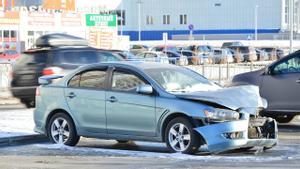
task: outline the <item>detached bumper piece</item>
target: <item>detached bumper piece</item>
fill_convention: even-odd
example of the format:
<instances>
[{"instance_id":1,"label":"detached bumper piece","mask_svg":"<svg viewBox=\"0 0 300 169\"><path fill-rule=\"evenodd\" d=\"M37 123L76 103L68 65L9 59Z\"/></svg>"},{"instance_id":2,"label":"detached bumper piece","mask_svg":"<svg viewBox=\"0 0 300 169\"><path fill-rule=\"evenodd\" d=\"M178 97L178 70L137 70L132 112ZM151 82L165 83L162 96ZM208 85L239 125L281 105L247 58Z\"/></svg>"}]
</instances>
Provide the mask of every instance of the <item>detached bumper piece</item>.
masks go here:
<instances>
[{"instance_id":1,"label":"detached bumper piece","mask_svg":"<svg viewBox=\"0 0 300 169\"><path fill-rule=\"evenodd\" d=\"M278 132L277 125L276 121L270 118L258 117L249 117L249 116L243 120L234 121L212 124L201 127L195 128L194 130L201 134L206 142L208 149L211 153L218 153L234 149L259 146L261 147L270 148L277 144L277 136Z\"/></svg>"}]
</instances>

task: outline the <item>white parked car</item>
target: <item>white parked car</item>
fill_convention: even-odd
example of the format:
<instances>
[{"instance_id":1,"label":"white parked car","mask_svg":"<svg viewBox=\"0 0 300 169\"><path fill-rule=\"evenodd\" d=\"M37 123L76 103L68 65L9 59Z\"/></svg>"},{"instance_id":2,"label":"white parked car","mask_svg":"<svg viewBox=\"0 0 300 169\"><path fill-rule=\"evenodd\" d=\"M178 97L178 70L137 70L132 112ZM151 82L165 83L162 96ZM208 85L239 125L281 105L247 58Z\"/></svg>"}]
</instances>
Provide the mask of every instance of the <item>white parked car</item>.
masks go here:
<instances>
[{"instance_id":1,"label":"white parked car","mask_svg":"<svg viewBox=\"0 0 300 169\"><path fill-rule=\"evenodd\" d=\"M166 63L170 63L169 62L168 56L164 53L162 52L148 51L147 52L143 52L136 55L139 60L147 61L152 62Z\"/></svg>"},{"instance_id":2,"label":"white parked car","mask_svg":"<svg viewBox=\"0 0 300 169\"><path fill-rule=\"evenodd\" d=\"M226 48L227 49L214 49L213 54L213 63L218 64L233 63L234 61L233 55L231 51L230 50Z\"/></svg>"}]
</instances>

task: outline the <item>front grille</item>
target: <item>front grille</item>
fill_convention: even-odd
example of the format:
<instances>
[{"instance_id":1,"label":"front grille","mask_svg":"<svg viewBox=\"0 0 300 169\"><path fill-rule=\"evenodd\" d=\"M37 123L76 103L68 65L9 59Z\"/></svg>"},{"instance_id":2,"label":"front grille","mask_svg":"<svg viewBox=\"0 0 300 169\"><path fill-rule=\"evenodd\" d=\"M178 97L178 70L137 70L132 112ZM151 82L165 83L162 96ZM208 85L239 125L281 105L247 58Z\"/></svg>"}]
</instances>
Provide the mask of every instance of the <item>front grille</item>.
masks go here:
<instances>
[{"instance_id":1,"label":"front grille","mask_svg":"<svg viewBox=\"0 0 300 169\"><path fill-rule=\"evenodd\" d=\"M275 123L273 119L264 117L250 117L248 129L248 138L251 139L259 139L266 138L264 139L271 138L275 138L276 133L275 132Z\"/></svg>"}]
</instances>

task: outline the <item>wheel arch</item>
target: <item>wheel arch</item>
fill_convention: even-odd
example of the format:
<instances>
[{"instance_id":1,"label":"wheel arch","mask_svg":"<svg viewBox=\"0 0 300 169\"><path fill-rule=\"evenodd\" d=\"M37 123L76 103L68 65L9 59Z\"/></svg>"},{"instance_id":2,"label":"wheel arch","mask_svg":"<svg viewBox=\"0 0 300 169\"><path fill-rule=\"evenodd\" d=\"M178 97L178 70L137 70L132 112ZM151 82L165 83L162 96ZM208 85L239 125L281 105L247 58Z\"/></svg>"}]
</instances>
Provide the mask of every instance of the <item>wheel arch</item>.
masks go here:
<instances>
[{"instance_id":1,"label":"wheel arch","mask_svg":"<svg viewBox=\"0 0 300 169\"><path fill-rule=\"evenodd\" d=\"M194 119L190 116L187 115L187 114L180 112L176 112L169 114L163 119L161 127L161 132L160 132L162 139L163 142L165 142L165 131L169 122L174 119L180 117L182 117L188 120L193 126L194 127L203 126L203 122L202 120L198 120ZM198 134L201 138L202 139L204 138L198 133Z\"/></svg>"},{"instance_id":2,"label":"wheel arch","mask_svg":"<svg viewBox=\"0 0 300 169\"><path fill-rule=\"evenodd\" d=\"M69 112L63 109L55 109L51 111L48 115L46 119L46 123L45 127L47 131L48 130L48 126L51 119L55 114L59 113L63 113L70 117L70 118L75 126L75 130L76 129L76 125L77 126L75 122L73 117L69 114ZM48 135L48 132L45 133ZM77 134L77 129L76 132Z\"/></svg>"}]
</instances>

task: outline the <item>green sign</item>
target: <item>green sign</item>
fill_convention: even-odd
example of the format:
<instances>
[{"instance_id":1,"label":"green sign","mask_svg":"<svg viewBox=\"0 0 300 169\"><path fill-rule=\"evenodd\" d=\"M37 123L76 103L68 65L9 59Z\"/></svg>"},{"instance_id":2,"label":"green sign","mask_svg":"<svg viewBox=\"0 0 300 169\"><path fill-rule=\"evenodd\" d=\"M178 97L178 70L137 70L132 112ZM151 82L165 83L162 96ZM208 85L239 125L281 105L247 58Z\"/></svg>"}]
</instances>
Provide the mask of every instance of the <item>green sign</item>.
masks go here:
<instances>
[{"instance_id":1,"label":"green sign","mask_svg":"<svg viewBox=\"0 0 300 169\"><path fill-rule=\"evenodd\" d=\"M86 26L101 26L116 27L117 25L117 15L115 14L86 14Z\"/></svg>"}]
</instances>

